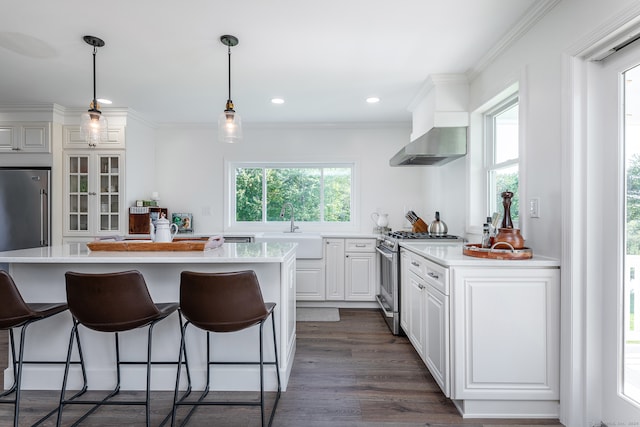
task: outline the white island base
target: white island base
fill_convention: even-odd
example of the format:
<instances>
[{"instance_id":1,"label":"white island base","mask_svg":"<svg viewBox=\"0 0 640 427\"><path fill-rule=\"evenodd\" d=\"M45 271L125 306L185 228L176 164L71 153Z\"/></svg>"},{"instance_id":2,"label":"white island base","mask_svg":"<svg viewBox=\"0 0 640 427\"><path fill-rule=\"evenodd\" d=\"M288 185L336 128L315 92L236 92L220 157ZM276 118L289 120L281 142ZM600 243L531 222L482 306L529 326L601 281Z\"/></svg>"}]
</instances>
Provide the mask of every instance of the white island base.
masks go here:
<instances>
[{"instance_id":1,"label":"white island base","mask_svg":"<svg viewBox=\"0 0 640 427\"><path fill-rule=\"evenodd\" d=\"M58 302L66 300L65 271L103 273L136 269L143 274L153 300L157 303L179 301L180 271L217 272L252 270L256 272L265 301L277 303L274 313L282 389L286 390L295 352L295 245L266 243L230 243L216 249L199 252L90 252L84 244L0 252L0 263L9 263L9 270L26 302ZM65 360L72 323L69 311L28 326L24 360ZM114 334L99 333L80 326L81 342L88 374L89 390L111 390L116 384ZM257 326L240 332L211 335L212 359L220 361L259 361L259 330ZM259 369L256 365L212 367L211 390L259 390ZM179 316L175 313L155 325L153 333L152 361L177 361L180 338ZM196 328L187 328L187 349L194 390L204 389L206 374L206 334ZM22 389L60 390L64 365L47 365L23 365ZM146 360L147 327L132 331L120 333L121 361ZM174 390L177 365L154 365L152 369L151 390ZM122 365L122 390L145 390L146 370L144 365ZM273 361L272 327L270 318L264 326L264 347L265 361ZM277 384L272 365L265 368L265 391L276 390ZM75 364L69 377L69 389L79 389L81 385L80 367ZM4 389L14 382L12 364L5 371ZM186 375L182 375L183 387L186 383Z\"/></svg>"}]
</instances>

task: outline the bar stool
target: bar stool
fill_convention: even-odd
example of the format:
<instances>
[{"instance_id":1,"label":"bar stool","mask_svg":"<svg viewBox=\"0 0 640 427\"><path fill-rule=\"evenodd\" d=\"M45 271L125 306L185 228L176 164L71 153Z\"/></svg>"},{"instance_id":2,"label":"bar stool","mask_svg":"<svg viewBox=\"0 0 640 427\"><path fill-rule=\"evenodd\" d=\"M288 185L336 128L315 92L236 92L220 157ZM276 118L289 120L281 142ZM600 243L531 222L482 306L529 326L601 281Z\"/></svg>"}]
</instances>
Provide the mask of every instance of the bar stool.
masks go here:
<instances>
[{"instance_id":1,"label":"bar stool","mask_svg":"<svg viewBox=\"0 0 640 427\"><path fill-rule=\"evenodd\" d=\"M27 327L33 323L63 312L68 308L66 303L25 303L11 276L5 270L0 270L0 317L0 330L9 330L10 346L13 368L14 380L12 386L6 391L0 394L0 399L15 393L14 399L1 399L0 404L14 404L14 426L18 427L21 390L21 384L23 364L45 364L64 363L60 361L24 361L24 354L25 340ZM17 358L13 329L21 326L20 343ZM57 411L57 407L36 423L36 426Z\"/></svg>"},{"instance_id":2,"label":"bar stool","mask_svg":"<svg viewBox=\"0 0 640 427\"><path fill-rule=\"evenodd\" d=\"M264 303L257 276L254 271L245 271L225 273L202 273L183 271L181 275L180 290L180 309L186 321L182 328L181 349L179 358L186 354L185 335L189 323L206 332L207 342L207 377L205 389L197 401L186 401L189 390L178 400L180 377L180 369L177 375L172 416L172 427L175 423L176 412L179 405L193 406L187 415L182 425L186 424L196 408L201 405L261 406L261 422L263 427L265 423L264 365L275 365L277 380L277 394L268 422L269 427L273 420L281 392L275 324L273 313L276 303ZM260 400L238 401L205 401L209 388L211 365L260 365ZM223 333L240 331L259 324L259 362L211 361L210 332ZM272 321L275 362L265 362L263 355L263 325L270 316Z\"/></svg>"},{"instance_id":3,"label":"bar stool","mask_svg":"<svg viewBox=\"0 0 640 427\"><path fill-rule=\"evenodd\" d=\"M57 425L60 425L64 406L70 404L95 405L72 425L77 425L103 405L144 405L146 410L146 426L150 425L150 376L152 364L176 364L176 361L168 362L151 362L152 334L154 325L179 309L177 303L154 303L149 293L145 280L140 272L132 270L114 273L94 274L71 272L65 272L66 283L67 303L73 318L73 325L70 337L58 415ZM70 399L65 399L70 357L72 352L74 337L77 337L78 351L82 355L79 337L79 324L94 331L115 333L116 367L116 386L103 400L76 400L75 396ZM128 400L108 401L120 392L120 368L121 364L146 365L146 391L145 400ZM148 327L147 350L147 361L121 361L119 351L119 332L129 331L141 327ZM179 325L183 324L179 313Z\"/></svg>"}]
</instances>

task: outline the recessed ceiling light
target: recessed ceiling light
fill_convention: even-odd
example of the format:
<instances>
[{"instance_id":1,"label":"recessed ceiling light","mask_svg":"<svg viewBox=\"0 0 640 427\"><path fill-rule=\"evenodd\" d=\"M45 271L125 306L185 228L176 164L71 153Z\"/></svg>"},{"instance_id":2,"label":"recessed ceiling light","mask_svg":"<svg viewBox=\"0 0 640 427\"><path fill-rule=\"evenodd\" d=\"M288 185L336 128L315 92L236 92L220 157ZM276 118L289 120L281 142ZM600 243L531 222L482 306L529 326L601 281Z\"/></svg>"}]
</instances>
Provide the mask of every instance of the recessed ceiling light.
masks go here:
<instances>
[{"instance_id":1,"label":"recessed ceiling light","mask_svg":"<svg viewBox=\"0 0 640 427\"><path fill-rule=\"evenodd\" d=\"M378 103L380 100L380 98L376 97L370 97L366 99L366 102L371 104Z\"/></svg>"},{"instance_id":2,"label":"recessed ceiling light","mask_svg":"<svg viewBox=\"0 0 640 427\"><path fill-rule=\"evenodd\" d=\"M275 98L271 99L271 101L273 104L284 104L284 99L280 98Z\"/></svg>"},{"instance_id":3,"label":"recessed ceiling light","mask_svg":"<svg viewBox=\"0 0 640 427\"><path fill-rule=\"evenodd\" d=\"M98 101L98 102L102 104L108 105L112 104L112 101L107 99L100 98L96 100Z\"/></svg>"}]
</instances>

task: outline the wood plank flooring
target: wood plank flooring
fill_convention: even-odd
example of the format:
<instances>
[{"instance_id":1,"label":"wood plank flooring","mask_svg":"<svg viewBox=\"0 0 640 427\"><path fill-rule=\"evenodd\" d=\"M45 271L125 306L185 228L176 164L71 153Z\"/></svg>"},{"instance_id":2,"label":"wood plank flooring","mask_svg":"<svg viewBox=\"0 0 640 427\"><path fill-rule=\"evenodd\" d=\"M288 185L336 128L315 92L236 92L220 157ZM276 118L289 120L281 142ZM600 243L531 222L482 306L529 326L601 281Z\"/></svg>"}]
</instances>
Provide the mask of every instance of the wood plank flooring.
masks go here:
<instances>
[{"instance_id":1,"label":"wood plank flooring","mask_svg":"<svg viewBox=\"0 0 640 427\"><path fill-rule=\"evenodd\" d=\"M341 320L337 322L298 322L297 351L287 391L283 393L273 423L273 427L445 427L536 426L562 427L558 420L463 419L452 404L442 393L406 337L396 337L391 335L377 310L340 309ZM197 410L188 426L259 426L259 408L223 407L204 407ZM82 426L141 426L145 424L142 407L124 406L101 408L84 422ZM29 426L57 404L58 393L49 391L25 391L23 397L20 425ZM153 392L152 423L157 426L171 409L172 392ZM0 331L0 367L7 366L7 332ZM11 425L13 411L11 405L0 405L0 425ZM63 424L69 426L77 419L83 407L71 407L64 412ZM47 420L42 426L55 426L55 420ZM181 409L178 421L185 417L187 409ZM141 393L124 393L126 397L137 396ZM268 400L270 405L273 397L270 393Z\"/></svg>"}]
</instances>

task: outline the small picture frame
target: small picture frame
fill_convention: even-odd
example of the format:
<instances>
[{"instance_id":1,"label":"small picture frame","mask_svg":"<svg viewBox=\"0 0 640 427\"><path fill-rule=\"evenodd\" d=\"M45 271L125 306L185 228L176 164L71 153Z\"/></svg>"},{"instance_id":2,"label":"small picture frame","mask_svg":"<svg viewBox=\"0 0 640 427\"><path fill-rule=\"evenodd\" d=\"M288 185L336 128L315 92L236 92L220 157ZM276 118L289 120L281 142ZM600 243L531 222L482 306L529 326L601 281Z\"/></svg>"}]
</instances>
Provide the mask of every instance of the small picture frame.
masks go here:
<instances>
[{"instance_id":1,"label":"small picture frame","mask_svg":"<svg viewBox=\"0 0 640 427\"><path fill-rule=\"evenodd\" d=\"M178 233L193 232L193 217L191 213L172 213L172 223L176 224L178 228Z\"/></svg>"}]
</instances>

